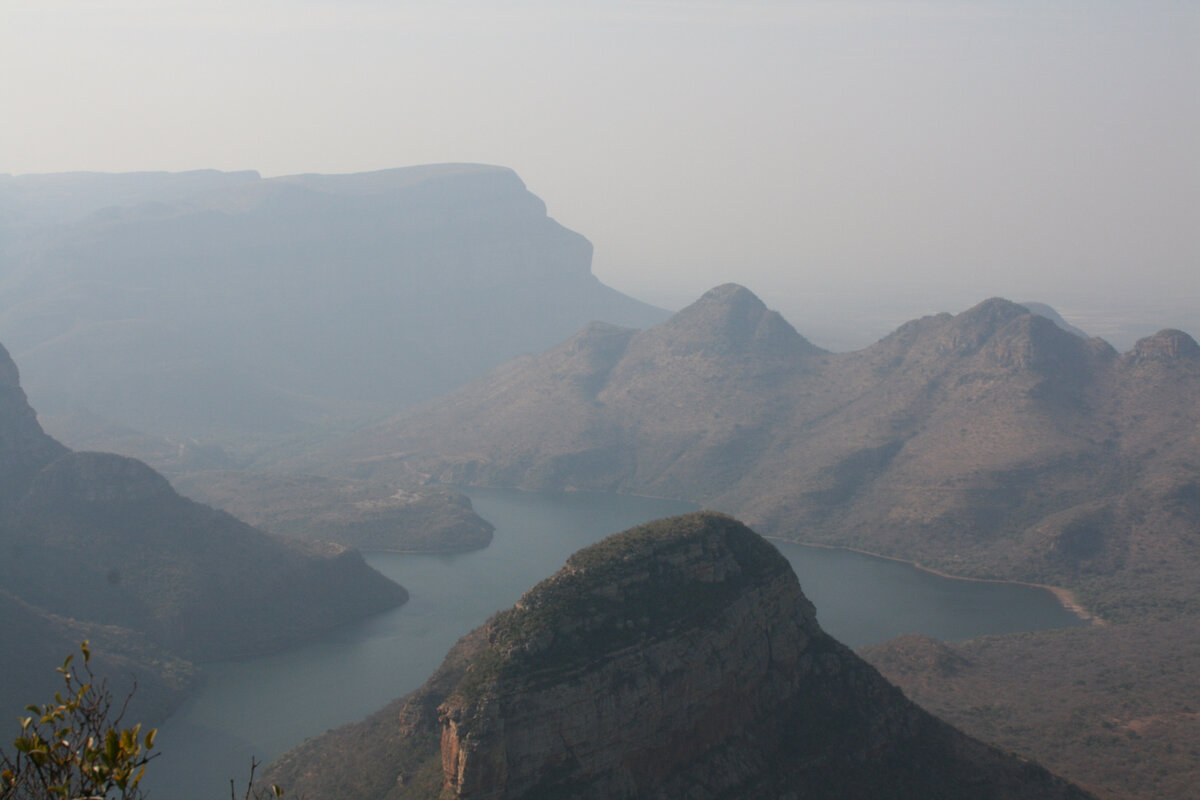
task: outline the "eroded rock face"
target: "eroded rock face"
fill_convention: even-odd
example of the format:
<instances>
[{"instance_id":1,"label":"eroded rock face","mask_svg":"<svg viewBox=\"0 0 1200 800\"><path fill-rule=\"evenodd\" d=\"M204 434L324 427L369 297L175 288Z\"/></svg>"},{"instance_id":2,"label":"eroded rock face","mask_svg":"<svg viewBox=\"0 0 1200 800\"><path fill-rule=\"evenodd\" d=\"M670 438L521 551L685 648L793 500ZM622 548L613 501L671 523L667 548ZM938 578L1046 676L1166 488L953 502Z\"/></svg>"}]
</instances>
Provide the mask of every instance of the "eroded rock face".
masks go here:
<instances>
[{"instance_id":1,"label":"eroded rock face","mask_svg":"<svg viewBox=\"0 0 1200 800\"><path fill-rule=\"evenodd\" d=\"M676 537L674 529L653 529L644 541L624 539L609 553L580 552L561 572L526 595L514 610L498 617L489 627L489 648L472 669L481 671L496 655L503 659L494 676L479 686L469 679L443 706L442 758L447 786L461 797L483 796L501 785L514 798L556 784L555 776L570 774L571 783L586 783L594 797L633 796L640 786L659 785L701 753L753 730L755 723L793 693L792 676L820 669L806 653L818 631L813 607L803 596L787 564L764 541L740 536L740 525L725 517L694 517L677 523L687 532ZM746 776L715 759L693 766L707 772L706 785L732 784Z\"/></svg>"},{"instance_id":2,"label":"eroded rock face","mask_svg":"<svg viewBox=\"0 0 1200 800\"><path fill-rule=\"evenodd\" d=\"M272 767L270 778L310 797L356 798L662 798L1067 798L1088 796L1036 766L1000 753L952 729L910 703L867 664L822 631L787 562L771 545L730 516L699 512L652 523L606 539L573 555L564 568L460 642L426 686L367 720L311 740Z\"/></svg>"}]
</instances>

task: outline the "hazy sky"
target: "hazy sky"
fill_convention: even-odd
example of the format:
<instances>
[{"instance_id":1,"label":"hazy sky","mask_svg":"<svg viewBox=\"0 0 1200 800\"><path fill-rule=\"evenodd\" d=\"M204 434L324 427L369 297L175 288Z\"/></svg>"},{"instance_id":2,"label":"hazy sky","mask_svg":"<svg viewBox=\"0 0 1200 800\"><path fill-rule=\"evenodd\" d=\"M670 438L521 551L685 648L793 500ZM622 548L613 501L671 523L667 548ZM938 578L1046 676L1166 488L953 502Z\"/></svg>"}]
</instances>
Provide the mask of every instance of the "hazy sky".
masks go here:
<instances>
[{"instance_id":1,"label":"hazy sky","mask_svg":"<svg viewBox=\"0 0 1200 800\"><path fill-rule=\"evenodd\" d=\"M0 172L256 169L268 176L301 172L350 172L450 160L512 166L559 220L596 244L595 272L606 283L655 303L676 307L729 279L748 285L805 331L804 314L832 314L851 292L882 306L956 310L990 295L1042 300L1067 311L1155 303L1200 309L1200 4L1194 0L842 2L464 2L225 0L0 0Z\"/></svg>"}]
</instances>

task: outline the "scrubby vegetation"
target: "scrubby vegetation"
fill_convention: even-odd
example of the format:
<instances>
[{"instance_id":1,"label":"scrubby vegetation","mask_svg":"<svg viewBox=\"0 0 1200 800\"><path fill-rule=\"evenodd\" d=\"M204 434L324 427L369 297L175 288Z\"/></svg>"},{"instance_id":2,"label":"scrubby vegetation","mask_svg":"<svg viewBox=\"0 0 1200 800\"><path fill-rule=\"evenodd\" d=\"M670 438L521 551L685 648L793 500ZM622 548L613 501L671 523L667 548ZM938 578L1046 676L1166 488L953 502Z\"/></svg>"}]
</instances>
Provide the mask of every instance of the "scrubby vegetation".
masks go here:
<instances>
[{"instance_id":1,"label":"scrubby vegetation","mask_svg":"<svg viewBox=\"0 0 1200 800\"><path fill-rule=\"evenodd\" d=\"M19 733L12 745L12 754L0 747L0 800L140 800L148 796L141 788L148 764L160 754L153 752L158 734L154 728L143 734L140 722L124 728L132 689L119 704L104 678L97 678L92 668L92 652L86 640L80 646L82 665L70 654L57 669L62 686L51 703L26 706L30 715L18 718ZM254 786L258 762L253 762L242 800L262 800L284 796L279 785ZM235 782L230 780L230 800L237 800Z\"/></svg>"},{"instance_id":2,"label":"scrubby vegetation","mask_svg":"<svg viewBox=\"0 0 1200 800\"><path fill-rule=\"evenodd\" d=\"M1173 800L1191 796L1200 784L1200 692L1194 666L1200 662L1200 619L1192 617L1166 622L1082 628L991 637L957 643L944 643L923 637L904 637L860 652L916 702L967 733L1033 759L1104 797L1131 800Z\"/></svg>"},{"instance_id":3,"label":"scrubby vegetation","mask_svg":"<svg viewBox=\"0 0 1200 800\"><path fill-rule=\"evenodd\" d=\"M58 671L64 685L55 695L53 703L26 707L31 714L20 719L20 734L13 743L13 755L0 751L0 800L50 800L54 798L99 798L118 797L122 800L137 800L143 796L140 785L154 746L156 730L142 734L140 724L122 728L125 706L114 707L114 697L103 682L97 683L90 666L91 653L85 641L81 647L83 662L81 667L74 666L74 656L68 656Z\"/></svg>"}]
</instances>

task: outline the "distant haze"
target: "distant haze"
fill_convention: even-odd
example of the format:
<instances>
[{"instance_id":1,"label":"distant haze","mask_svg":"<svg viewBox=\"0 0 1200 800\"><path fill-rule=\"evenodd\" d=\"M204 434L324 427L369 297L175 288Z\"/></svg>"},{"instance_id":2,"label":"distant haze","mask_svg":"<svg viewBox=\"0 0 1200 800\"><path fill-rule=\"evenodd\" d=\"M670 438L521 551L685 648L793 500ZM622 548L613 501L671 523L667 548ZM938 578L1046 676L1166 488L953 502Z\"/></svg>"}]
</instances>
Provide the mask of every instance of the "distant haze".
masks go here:
<instances>
[{"instance_id":1,"label":"distant haze","mask_svg":"<svg viewBox=\"0 0 1200 800\"><path fill-rule=\"evenodd\" d=\"M477 162L511 166L560 222L595 244L595 273L605 283L652 303L678 309L715 284L733 280L749 286L820 345L861 347L914 315L937 310L957 311L992 295L1050 303L1071 322L1124 348L1137 335L1170 325L1197 331L1195 309L1200 307L1200 5L1189 0L821 2L406 2L308 0L0 2L0 173L257 168L264 175L353 172L424 163Z\"/></svg>"}]
</instances>

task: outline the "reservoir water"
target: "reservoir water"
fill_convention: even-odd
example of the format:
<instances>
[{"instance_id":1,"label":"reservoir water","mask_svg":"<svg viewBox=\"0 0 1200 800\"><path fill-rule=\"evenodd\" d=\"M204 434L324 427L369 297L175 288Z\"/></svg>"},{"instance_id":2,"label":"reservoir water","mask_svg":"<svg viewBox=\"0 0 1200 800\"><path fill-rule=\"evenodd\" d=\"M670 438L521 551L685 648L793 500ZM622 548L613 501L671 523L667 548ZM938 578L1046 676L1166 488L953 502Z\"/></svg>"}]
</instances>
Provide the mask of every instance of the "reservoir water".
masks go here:
<instances>
[{"instance_id":1,"label":"reservoir water","mask_svg":"<svg viewBox=\"0 0 1200 800\"><path fill-rule=\"evenodd\" d=\"M498 610L512 605L525 590L557 570L572 552L607 535L652 519L693 510L695 506L675 501L591 493L546 494L476 489L468 490L477 512L497 526L493 543L483 550L456 555L367 554L368 563L408 589L412 598L404 606L331 633L314 642L264 657L204 665L196 693L160 727L157 746L163 754L148 769L147 785L152 797L204 800L228 796L231 777L243 786L253 757L266 762L313 735L363 717L422 684L456 640ZM943 578L902 563L861 554L775 542L796 571L806 595L816 604L819 622L831 634L853 647L884 641L902 633L921 633L948 640L1083 624L1046 590L1010 584L972 582Z\"/></svg>"}]
</instances>

